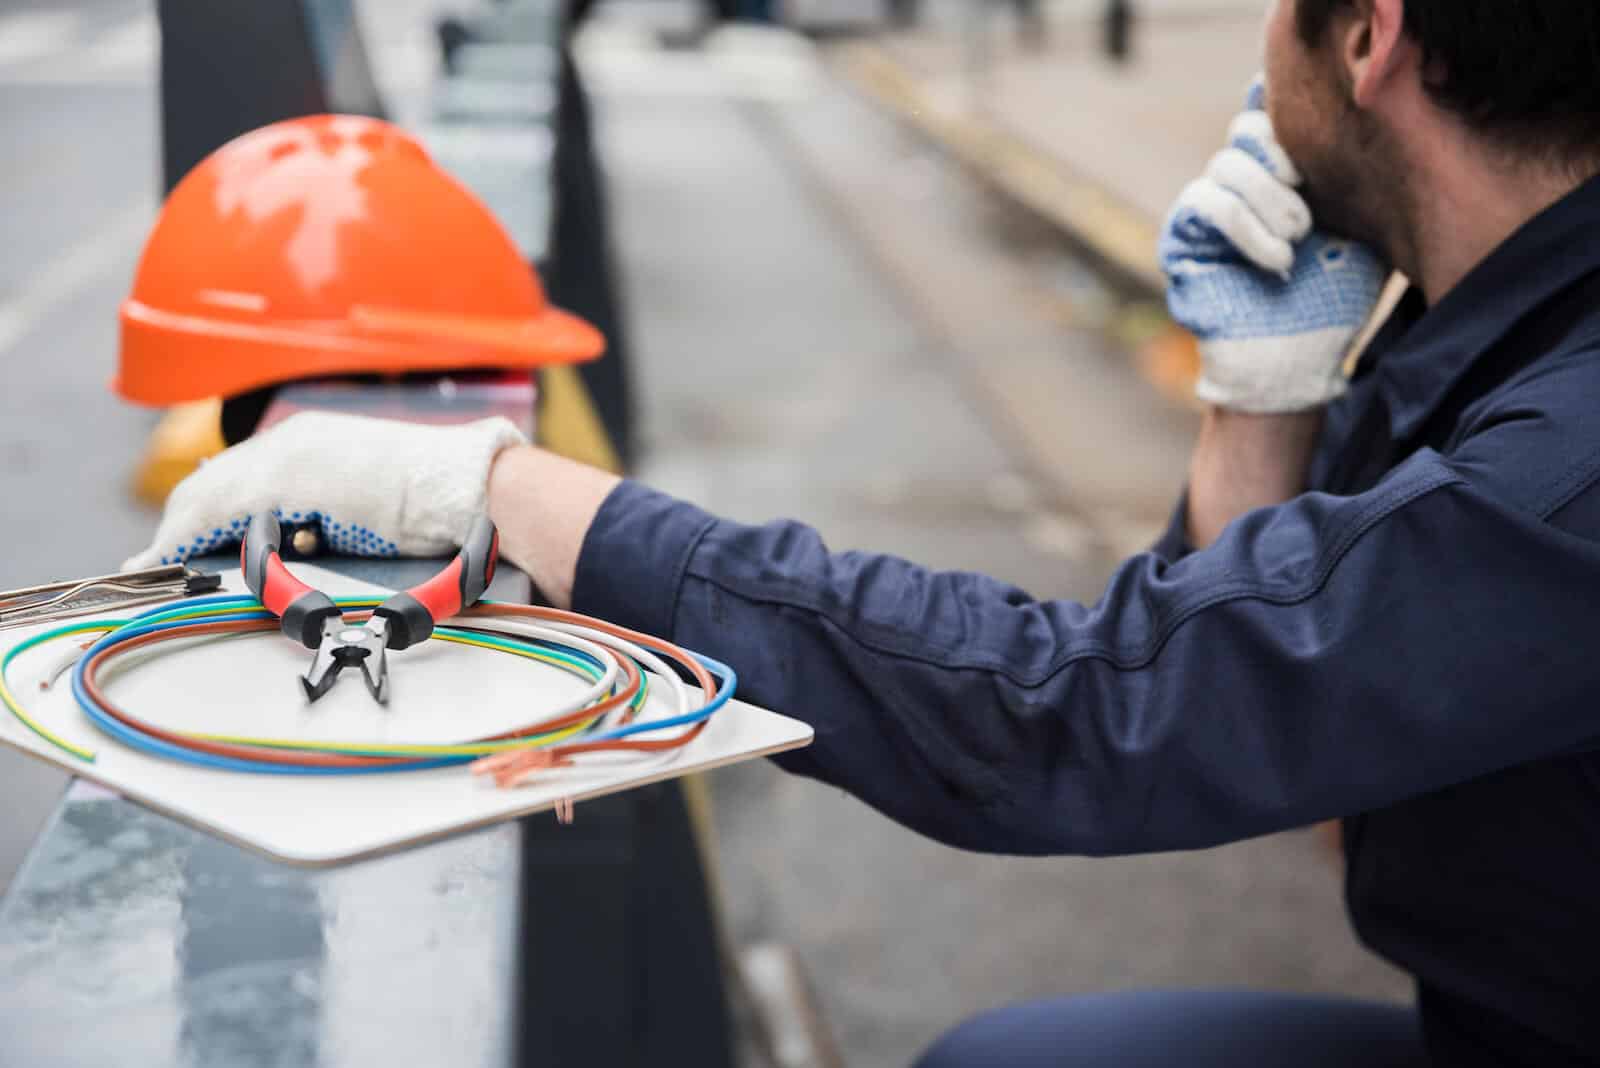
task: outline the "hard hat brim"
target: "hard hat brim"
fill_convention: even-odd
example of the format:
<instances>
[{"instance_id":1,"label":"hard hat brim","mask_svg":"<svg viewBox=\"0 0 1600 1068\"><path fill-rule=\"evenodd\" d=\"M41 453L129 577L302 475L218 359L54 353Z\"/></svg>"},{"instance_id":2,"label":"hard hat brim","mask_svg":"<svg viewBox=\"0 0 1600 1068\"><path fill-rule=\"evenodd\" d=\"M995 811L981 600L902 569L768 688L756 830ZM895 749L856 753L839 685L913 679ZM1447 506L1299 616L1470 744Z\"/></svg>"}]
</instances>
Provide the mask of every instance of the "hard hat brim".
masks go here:
<instances>
[{"instance_id":1,"label":"hard hat brim","mask_svg":"<svg viewBox=\"0 0 1600 1068\"><path fill-rule=\"evenodd\" d=\"M115 393L132 402L161 407L213 396L232 396L286 381L370 372L376 360L394 374L479 369L517 369L584 362L597 358L605 352L605 339L592 325L573 315L547 305L537 316L520 319L492 319L369 307L355 307L348 318L331 321L265 323L173 313L130 299L120 309L122 368L112 383ZM130 368L160 369L148 375L131 374Z\"/></svg>"}]
</instances>

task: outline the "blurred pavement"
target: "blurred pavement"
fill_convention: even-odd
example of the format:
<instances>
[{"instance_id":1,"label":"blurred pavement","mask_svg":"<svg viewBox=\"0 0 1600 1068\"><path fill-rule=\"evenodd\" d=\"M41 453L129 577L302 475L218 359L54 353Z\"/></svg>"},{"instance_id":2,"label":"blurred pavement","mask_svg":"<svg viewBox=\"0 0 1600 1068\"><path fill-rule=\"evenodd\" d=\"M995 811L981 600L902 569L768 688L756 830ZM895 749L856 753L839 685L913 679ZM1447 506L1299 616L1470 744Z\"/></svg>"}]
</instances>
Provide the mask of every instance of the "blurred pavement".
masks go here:
<instances>
[{"instance_id":1,"label":"blurred pavement","mask_svg":"<svg viewBox=\"0 0 1600 1068\"><path fill-rule=\"evenodd\" d=\"M1177 191L1201 170L1220 145L1260 59L1261 30L1267 5L1261 0L1135 0L1131 55L1121 64L1105 56L1100 0L1048 4L1044 36L1033 35L1014 22L1007 7L927 0L918 26L840 45L838 62L856 83L1001 187L1135 277L1159 290L1155 261L1156 229Z\"/></svg>"}]
</instances>

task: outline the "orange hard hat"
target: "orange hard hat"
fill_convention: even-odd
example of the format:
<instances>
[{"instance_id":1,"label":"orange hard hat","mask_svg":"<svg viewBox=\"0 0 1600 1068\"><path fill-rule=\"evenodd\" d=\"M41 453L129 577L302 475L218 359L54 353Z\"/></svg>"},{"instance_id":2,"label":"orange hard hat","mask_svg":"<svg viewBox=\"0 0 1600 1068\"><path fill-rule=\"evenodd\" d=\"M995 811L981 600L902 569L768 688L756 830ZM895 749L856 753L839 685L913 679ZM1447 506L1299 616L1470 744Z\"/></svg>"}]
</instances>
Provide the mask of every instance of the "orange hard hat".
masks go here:
<instances>
[{"instance_id":1,"label":"orange hard hat","mask_svg":"<svg viewBox=\"0 0 1600 1068\"><path fill-rule=\"evenodd\" d=\"M237 394L290 380L353 373L396 373L483 368L525 368L595 359L605 343L593 326L548 305L537 276L484 204L434 163L416 140L392 124L362 116L322 115L274 123L236 138L205 158L173 189L146 243L129 298L121 305L120 367L112 388L128 400L155 405Z\"/></svg>"}]
</instances>

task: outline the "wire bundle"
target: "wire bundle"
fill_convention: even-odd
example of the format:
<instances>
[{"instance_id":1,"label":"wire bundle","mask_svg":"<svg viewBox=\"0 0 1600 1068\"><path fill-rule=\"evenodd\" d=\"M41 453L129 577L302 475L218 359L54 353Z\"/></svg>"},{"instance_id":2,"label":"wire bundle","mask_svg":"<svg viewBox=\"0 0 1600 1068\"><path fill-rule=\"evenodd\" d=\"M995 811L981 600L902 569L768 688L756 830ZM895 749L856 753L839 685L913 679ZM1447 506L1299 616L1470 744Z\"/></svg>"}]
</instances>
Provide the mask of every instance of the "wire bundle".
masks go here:
<instances>
[{"instance_id":1,"label":"wire bundle","mask_svg":"<svg viewBox=\"0 0 1600 1068\"><path fill-rule=\"evenodd\" d=\"M259 773L328 775L404 771L471 763L475 773L491 775L500 786L516 786L543 769L572 764L579 755L605 753L669 753L691 742L732 696L737 680L728 666L664 641L579 614L534 606L483 601L433 633L436 639L502 652L543 662L588 680L585 691L535 722L496 735L448 745L358 741L316 741L181 731L163 728L119 706L107 696L102 682L117 659L136 650L186 638L278 632L278 621L253 598L228 596L199 599L145 612L129 620L95 621L64 626L30 637L0 658L0 702L40 737L80 759L93 762L95 753L58 736L29 714L10 688L7 672L17 655L59 638L102 633L76 661L71 688L79 707L101 732L140 751L204 767ZM667 689L672 712L660 718L639 719L652 680ZM352 623L367 617L379 598L349 598L336 601Z\"/></svg>"}]
</instances>

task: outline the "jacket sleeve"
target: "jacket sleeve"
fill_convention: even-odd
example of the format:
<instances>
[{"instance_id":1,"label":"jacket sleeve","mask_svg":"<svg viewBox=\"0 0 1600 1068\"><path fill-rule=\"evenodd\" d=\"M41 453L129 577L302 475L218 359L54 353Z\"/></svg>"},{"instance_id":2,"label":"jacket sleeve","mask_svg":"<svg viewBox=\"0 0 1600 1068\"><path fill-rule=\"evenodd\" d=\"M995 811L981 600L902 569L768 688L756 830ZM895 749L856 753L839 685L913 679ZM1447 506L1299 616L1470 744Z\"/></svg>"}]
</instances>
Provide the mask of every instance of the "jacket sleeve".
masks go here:
<instances>
[{"instance_id":1,"label":"jacket sleeve","mask_svg":"<svg viewBox=\"0 0 1600 1068\"><path fill-rule=\"evenodd\" d=\"M1451 461L1424 450L1370 492L1353 498L1313 494L1239 518L1212 547L1177 558L1177 551L1144 553L1123 564L1096 605L1041 601L979 574L937 573L888 556L829 552L812 529L787 521L757 527L728 522L630 482L605 503L583 549L576 589L577 608L660 634L728 661L740 672L741 696L813 724L815 745L780 760L789 768L843 787L906 826L959 847L992 852L1109 854L1201 847L1367 810L1511 766L1600 744L1600 659L1591 648L1600 550L1545 519L1550 510L1588 486L1568 468L1531 480L1496 468L1494 443Z\"/></svg>"}]
</instances>

